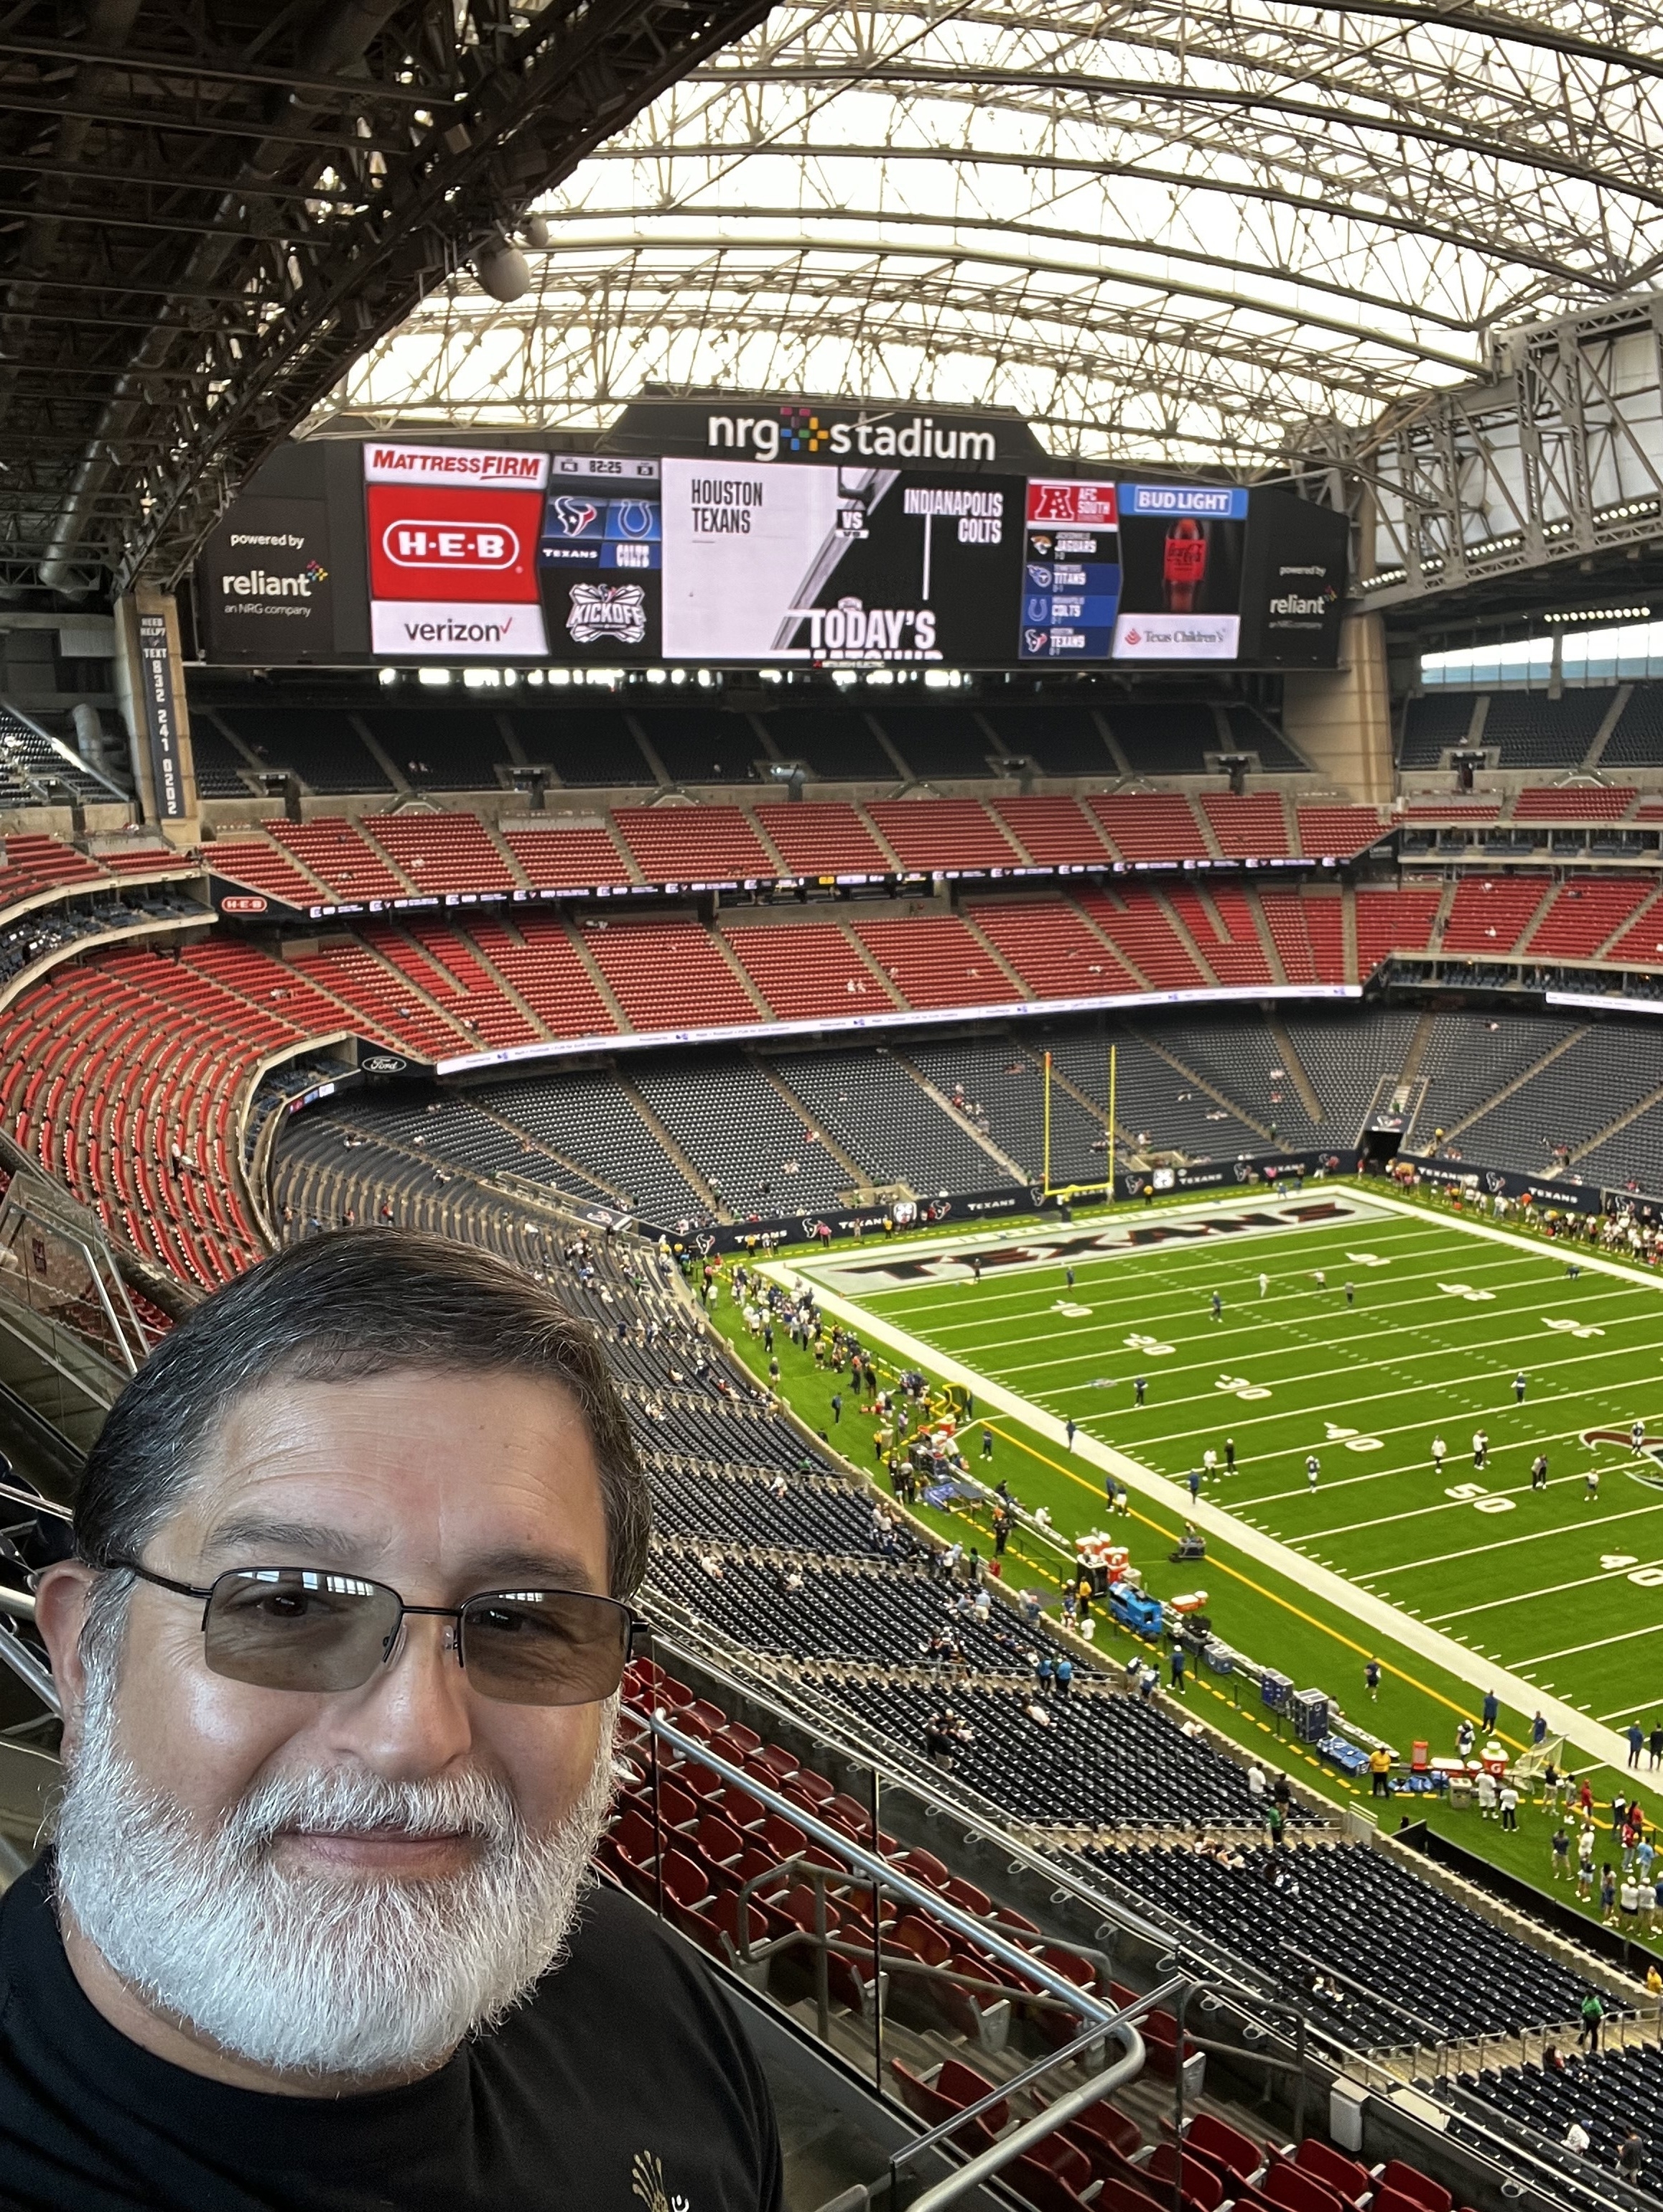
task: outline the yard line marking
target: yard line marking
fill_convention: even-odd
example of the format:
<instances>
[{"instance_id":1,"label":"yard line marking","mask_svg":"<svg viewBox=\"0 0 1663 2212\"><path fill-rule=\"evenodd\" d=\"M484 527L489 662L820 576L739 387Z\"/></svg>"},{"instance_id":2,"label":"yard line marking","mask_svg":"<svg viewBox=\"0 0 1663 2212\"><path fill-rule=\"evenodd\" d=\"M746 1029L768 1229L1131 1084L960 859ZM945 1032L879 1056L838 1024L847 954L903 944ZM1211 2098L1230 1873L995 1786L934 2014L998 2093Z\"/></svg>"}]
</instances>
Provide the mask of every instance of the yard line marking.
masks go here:
<instances>
[{"instance_id":1,"label":"yard line marking","mask_svg":"<svg viewBox=\"0 0 1663 2212\"><path fill-rule=\"evenodd\" d=\"M1452 1620L1464 1620L1472 1615L1542 1597L1553 1595L1615 1579L1635 1571L1633 1568L1603 1569L1598 1573L1467 1606L1442 1615L1426 1616L1429 1626ZM1635 1562L1636 1567L1654 1567L1663 1565L1663 1559Z\"/></svg>"},{"instance_id":2,"label":"yard line marking","mask_svg":"<svg viewBox=\"0 0 1663 2212\"><path fill-rule=\"evenodd\" d=\"M1371 1567L1370 1572L1385 1578L1425 1568L1478 1558L1492 1552L1548 1538L1563 1536L1566 1533L1563 1524L1419 1559ZM1601 1516L1598 1522L1587 1524L1603 1530L1614 1523L1663 1511L1663 1500L1652 1505L1635 1508L1621 1513Z\"/></svg>"},{"instance_id":3,"label":"yard line marking","mask_svg":"<svg viewBox=\"0 0 1663 2212\"><path fill-rule=\"evenodd\" d=\"M1539 1665L1563 1657L1578 1656L1589 1651L1663 1632L1663 1621L1648 1626L1621 1632L1580 1644L1545 1653L1517 1662L1520 1668Z\"/></svg>"}]
</instances>

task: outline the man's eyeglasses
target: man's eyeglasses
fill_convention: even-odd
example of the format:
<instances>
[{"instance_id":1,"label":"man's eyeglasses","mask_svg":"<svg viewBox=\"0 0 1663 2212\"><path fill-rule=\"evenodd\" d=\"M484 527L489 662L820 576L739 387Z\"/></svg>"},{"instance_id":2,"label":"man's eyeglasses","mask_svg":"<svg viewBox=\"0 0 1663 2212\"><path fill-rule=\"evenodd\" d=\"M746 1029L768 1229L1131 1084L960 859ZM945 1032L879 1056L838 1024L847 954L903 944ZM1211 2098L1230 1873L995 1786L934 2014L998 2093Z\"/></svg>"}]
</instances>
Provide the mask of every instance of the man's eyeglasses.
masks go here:
<instances>
[{"instance_id":1,"label":"man's eyeglasses","mask_svg":"<svg viewBox=\"0 0 1663 2212\"><path fill-rule=\"evenodd\" d=\"M638 1632L644 1626L626 1603L604 1596L557 1589L483 1593L452 1608L407 1605L395 1589L349 1574L294 1567L230 1569L204 1589L170 1579L129 1559L109 1563L166 1590L203 1601L204 1659L210 1671L229 1679L276 1689L329 1693L360 1688L395 1654L405 1615L431 1616L454 1621L457 1658L478 1692L497 1701L541 1706L581 1705L609 1698L618 1689Z\"/></svg>"}]
</instances>

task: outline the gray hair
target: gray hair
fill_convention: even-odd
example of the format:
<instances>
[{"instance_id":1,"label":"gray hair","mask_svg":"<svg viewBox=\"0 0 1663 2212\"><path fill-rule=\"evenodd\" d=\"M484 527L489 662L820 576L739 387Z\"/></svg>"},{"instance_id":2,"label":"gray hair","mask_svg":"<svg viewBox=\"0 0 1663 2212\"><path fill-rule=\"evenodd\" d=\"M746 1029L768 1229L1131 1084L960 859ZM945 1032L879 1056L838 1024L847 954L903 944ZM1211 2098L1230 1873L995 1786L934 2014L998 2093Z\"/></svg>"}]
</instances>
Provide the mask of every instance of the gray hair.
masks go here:
<instances>
[{"instance_id":1,"label":"gray hair","mask_svg":"<svg viewBox=\"0 0 1663 2212\"><path fill-rule=\"evenodd\" d=\"M86 1462L76 1498L75 1523L78 1556L96 1568L135 1557L176 1509L199 1471L203 1445L233 1403L245 1394L275 1382L349 1382L400 1370L523 1373L562 1386L577 1401L596 1456L607 1529L609 1589L616 1597L630 1596L645 1575L651 1529L650 1496L619 1395L595 1334L548 1290L490 1255L434 1236L360 1228L315 1237L258 1264L196 1309L165 1338L115 1401Z\"/></svg>"}]
</instances>

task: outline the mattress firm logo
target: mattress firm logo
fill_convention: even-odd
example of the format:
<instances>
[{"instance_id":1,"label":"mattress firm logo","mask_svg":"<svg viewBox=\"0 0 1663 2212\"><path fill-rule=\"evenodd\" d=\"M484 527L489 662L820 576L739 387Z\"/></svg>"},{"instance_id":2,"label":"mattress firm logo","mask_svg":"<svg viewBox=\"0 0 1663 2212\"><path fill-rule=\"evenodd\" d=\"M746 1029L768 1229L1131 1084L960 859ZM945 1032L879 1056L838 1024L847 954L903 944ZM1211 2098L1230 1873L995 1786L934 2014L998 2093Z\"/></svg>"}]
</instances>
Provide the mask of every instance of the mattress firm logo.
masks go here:
<instances>
[{"instance_id":1,"label":"mattress firm logo","mask_svg":"<svg viewBox=\"0 0 1663 2212\"><path fill-rule=\"evenodd\" d=\"M862 415L852 422L832 421L817 410L786 405L770 415L709 415L706 420L707 450L749 453L765 462L797 456L842 459L880 459L992 463L997 456L993 433L938 423L932 416L915 415L904 420L870 419Z\"/></svg>"}]
</instances>

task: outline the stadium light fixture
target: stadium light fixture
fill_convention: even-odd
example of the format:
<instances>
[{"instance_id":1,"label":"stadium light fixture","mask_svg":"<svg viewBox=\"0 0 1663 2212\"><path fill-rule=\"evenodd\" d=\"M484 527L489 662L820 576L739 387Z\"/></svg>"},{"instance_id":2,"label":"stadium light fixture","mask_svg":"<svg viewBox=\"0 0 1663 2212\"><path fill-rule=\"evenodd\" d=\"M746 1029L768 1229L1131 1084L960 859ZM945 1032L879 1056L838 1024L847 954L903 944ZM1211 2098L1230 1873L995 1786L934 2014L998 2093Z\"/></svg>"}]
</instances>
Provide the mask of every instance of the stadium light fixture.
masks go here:
<instances>
[{"instance_id":1,"label":"stadium light fixture","mask_svg":"<svg viewBox=\"0 0 1663 2212\"><path fill-rule=\"evenodd\" d=\"M523 251L500 235L479 252L473 267L483 289L494 300L507 305L521 297L531 288L531 267Z\"/></svg>"},{"instance_id":2,"label":"stadium light fixture","mask_svg":"<svg viewBox=\"0 0 1663 2212\"><path fill-rule=\"evenodd\" d=\"M422 685L434 688L448 687L452 680L452 672L448 668L424 667L417 671L418 681Z\"/></svg>"},{"instance_id":3,"label":"stadium light fixture","mask_svg":"<svg viewBox=\"0 0 1663 2212\"><path fill-rule=\"evenodd\" d=\"M384 666L379 672L379 681L385 688L397 685L400 678L400 672L397 668L391 666Z\"/></svg>"},{"instance_id":4,"label":"stadium light fixture","mask_svg":"<svg viewBox=\"0 0 1663 2212\"><path fill-rule=\"evenodd\" d=\"M1556 627L1576 623L1603 624L1644 621L1650 618L1653 610L1648 605L1639 604L1625 606L1588 608L1550 612L1540 617L1546 624Z\"/></svg>"}]
</instances>

